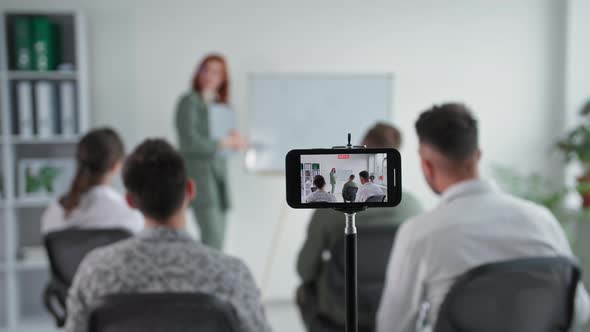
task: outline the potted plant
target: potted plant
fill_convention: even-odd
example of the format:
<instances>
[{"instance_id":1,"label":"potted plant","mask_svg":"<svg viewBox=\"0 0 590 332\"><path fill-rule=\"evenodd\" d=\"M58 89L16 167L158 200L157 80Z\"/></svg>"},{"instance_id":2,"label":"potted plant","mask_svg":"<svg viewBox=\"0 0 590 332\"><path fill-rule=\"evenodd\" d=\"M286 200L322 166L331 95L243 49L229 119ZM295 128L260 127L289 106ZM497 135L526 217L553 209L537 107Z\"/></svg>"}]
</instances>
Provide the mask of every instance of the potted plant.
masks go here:
<instances>
[{"instance_id":1,"label":"potted plant","mask_svg":"<svg viewBox=\"0 0 590 332\"><path fill-rule=\"evenodd\" d=\"M534 202L547 208L554 214L559 221L564 222L566 218L564 218L565 209L564 205L564 201L569 192L568 188L559 185L548 178L536 173L528 174L521 173L514 167L495 164L492 168L493 177L501 188L515 196Z\"/></svg>"},{"instance_id":2,"label":"potted plant","mask_svg":"<svg viewBox=\"0 0 590 332\"><path fill-rule=\"evenodd\" d=\"M583 200L583 208L590 208L590 101L585 104L580 113L583 118L583 122L571 130L567 135L557 143L558 149L562 151L567 162L574 160L576 160L580 162L583 168L583 173L577 178L578 182L578 190Z\"/></svg>"}]
</instances>

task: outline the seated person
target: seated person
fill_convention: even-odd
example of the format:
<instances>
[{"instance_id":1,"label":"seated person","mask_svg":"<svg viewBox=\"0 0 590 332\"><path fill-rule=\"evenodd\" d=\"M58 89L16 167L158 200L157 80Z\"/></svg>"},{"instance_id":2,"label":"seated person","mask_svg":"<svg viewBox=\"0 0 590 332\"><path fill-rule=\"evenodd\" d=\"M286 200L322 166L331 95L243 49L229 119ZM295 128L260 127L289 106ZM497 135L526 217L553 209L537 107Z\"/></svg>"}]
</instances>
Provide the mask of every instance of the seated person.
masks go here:
<instances>
[{"instance_id":1,"label":"seated person","mask_svg":"<svg viewBox=\"0 0 590 332\"><path fill-rule=\"evenodd\" d=\"M313 180L313 184L317 189L307 196L306 201L307 203L318 202L337 202L336 198L333 194L326 191L325 189L326 185L326 181L322 175L316 175Z\"/></svg>"},{"instance_id":2,"label":"seated person","mask_svg":"<svg viewBox=\"0 0 590 332\"><path fill-rule=\"evenodd\" d=\"M240 331L258 332L270 331L261 302L259 291L249 270L243 262L193 240L185 231L187 208L195 196L196 190L194 182L188 179L184 159L164 140L146 140L129 156L125 164L123 177L129 204L140 210L145 217L146 229L135 237L113 245L93 250L81 263L70 291L67 303L68 313L66 332L84 332L88 330L89 315L102 296L119 293L188 292L199 292L213 295L232 304L238 317L241 327Z\"/></svg>"},{"instance_id":3,"label":"seated person","mask_svg":"<svg viewBox=\"0 0 590 332\"><path fill-rule=\"evenodd\" d=\"M342 192L343 200L346 202L351 202L355 201L356 194L356 190L353 195L352 193L351 193L349 188L357 188L358 190L358 186L355 181L354 183L355 175L351 174L348 181L343 185Z\"/></svg>"},{"instance_id":4,"label":"seated person","mask_svg":"<svg viewBox=\"0 0 590 332\"><path fill-rule=\"evenodd\" d=\"M325 267L327 263L324 254L331 250L338 240L344 236L344 217L343 213L328 209L316 209L308 226L307 237L299 254L297 265L297 270L302 282L297 292L297 302L304 322L308 329L319 313L328 318L337 324L344 326L345 318L345 310L344 303L334 300L329 294L328 278ZM417 199L411 193L403 192L403 198L401 204L395 208L380 208L368 209L360 214L356 221L357 225L381 225L398 224L421 212L421 207ZM401 144L401 134L397 129L389 125L379 123L369 130L361 143L370 148L399 148ZM363 307L359 307L359 323L364 326L373 324L375 312L367 312Z\"/></svg>"},{"instance_id":5,"label":"seated person","mask_svg":"<svg viewBox=\"0 0 590 332\"><path fill-rule=\"evenodd\" d=\"M356 202L365 202L369 198L373 196L382 195L386 195L381 188L372 182L371 183L369 174L366 170L359 173L361 185L357 193Z\"/></svg>"},{"instance_id":6,"label":"seated person","mask_svg":"<svg viewBox=\"0 0 590 332\"><path fill-rule=\"evenodd\" d=\"M440 305L458 276L475 267L484 264L520 258L561 255L573 256L564 232L553 215L545 208L502 192L491 183L480 178L478 168L481 153L478 144L478 126L469 109L461 104L444 104L433 108L421 114L415 125L420 144L419 151L424 177L434 192L441 195L441 202L432 210L410 219L402 225L398 232L388 267L386 282L377 319L377 332L397 332L415 331L415 327L423 324L416 320L422 306L427 303L431 306L425 318L429 325L435 326ZM576 315L580 322L588 320L590 312L588 294L581 283L578 288L576 302Z\"/></svg>"},{"instance_id":7,"label":"seated person","mask_svg":"<svg viewBox=\"0 0 590 332\"><path fill-rule=\"evenodd\" d=\"M93 129L83 137L78 144L76 154L77 170L68 192L58 200L51 203L42 216L41 221L42 232L47 233L71 227L92 228L122 228L136 234L144 228L143 216L138 212L127 205L123 196L113 189L112 182L119 175L124 156L124 146L119 136L111 128Z\"/></svg>"}]
</instances>

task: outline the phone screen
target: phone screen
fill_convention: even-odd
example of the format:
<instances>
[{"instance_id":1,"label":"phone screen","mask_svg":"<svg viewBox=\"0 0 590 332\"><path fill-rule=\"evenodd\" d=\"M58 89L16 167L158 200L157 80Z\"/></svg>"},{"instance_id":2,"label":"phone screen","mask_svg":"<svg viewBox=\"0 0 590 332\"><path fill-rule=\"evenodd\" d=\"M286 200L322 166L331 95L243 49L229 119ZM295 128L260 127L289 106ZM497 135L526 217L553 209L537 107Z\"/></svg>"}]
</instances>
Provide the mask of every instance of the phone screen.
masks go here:
<instances>
[{"instance_id":1,"label":"phone screen","mask_svg":"<svg viewBox=\"0 0 590 332\"><path fill-rule=\"evenodd\" d=\"M397 205L401 197L401 185L400 181L401 169L399 153L393 149L348 149L338 150L314 149L312 150L294 150L289 153L287 159L287 200L291 206L299 208L340 207L346 204L352 205L374 207L389 207Z\"/></svg>"}]
</instances>

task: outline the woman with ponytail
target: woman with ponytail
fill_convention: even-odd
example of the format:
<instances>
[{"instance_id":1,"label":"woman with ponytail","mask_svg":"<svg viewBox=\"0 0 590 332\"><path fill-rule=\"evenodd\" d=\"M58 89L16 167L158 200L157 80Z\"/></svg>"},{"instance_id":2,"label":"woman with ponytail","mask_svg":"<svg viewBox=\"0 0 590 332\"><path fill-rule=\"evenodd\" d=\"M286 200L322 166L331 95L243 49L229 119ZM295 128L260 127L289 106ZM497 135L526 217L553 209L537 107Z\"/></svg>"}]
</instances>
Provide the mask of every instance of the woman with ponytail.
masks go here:
<instances>
[{"instance_id":1,"label":"woman with ponytail","mask_svg":"<svg viewBox=\"0 0 590 332\"><path fill-rule=\"evenodd\" d=\"M123 228L135 233L143 229L143 218L140 213L130 208L127 204L123 196L112 188L112 182L119 173L124 159L124 146L119 136L114 130L107 128L91 130L78 142L76 156L77 170L68 192L48 207L42 218L42 232L46 233L70 227L93 228Z\"/></svg>"}]
</instances>

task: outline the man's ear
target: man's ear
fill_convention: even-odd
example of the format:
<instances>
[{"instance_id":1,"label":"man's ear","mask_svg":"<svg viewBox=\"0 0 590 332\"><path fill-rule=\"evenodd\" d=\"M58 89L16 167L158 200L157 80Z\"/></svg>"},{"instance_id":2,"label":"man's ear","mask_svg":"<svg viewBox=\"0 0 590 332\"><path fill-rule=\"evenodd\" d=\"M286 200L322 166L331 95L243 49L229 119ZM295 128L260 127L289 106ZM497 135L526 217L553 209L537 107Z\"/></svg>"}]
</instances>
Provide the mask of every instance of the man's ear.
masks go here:
<instances>
[{"instance_id":1,"label":"man's ear","mask_svg":"<svg viewBox=\"0 0 590 332\"><path fill-rule=\"evenodd\" d=\"M125 196L126 201L129 206L134 209L138 208L137 207L135 203L133 201L130 194L127 192Z\"/></svg>"},{"instance_id":2,"label":"man's ear","mask_svg":"<svg viewBox=\"0 0 590 332\"><path fill-rule=\"evenodd\" d=\"M429 181L431 181L434 177L434 168L432 163L430 160L423 158L421 158L421 164L424 175L425 178Z\"/></svg>"},{"instance_id":3,"label":"man's ear","mask_svg":"<svg viewBox=\"0 0 590 332\"><path fill-rule=\"evenodd\" d=\"M123 165L123 161L121 160L115 163L112 168L111 171L113 174L117 174L121 172Z\"/></svg>"},{"instance_id":4,"label":"man's ear","mask_svg":"<svg viewBox=\"0 0 590 332\"><path fill-rule=\"evenodd\" d=\"M191 202L195 199L197 191L197 189L195 181L191 179L189 179L186 184L186 196L189 202Z\"/></svg>"}]
</instances>

